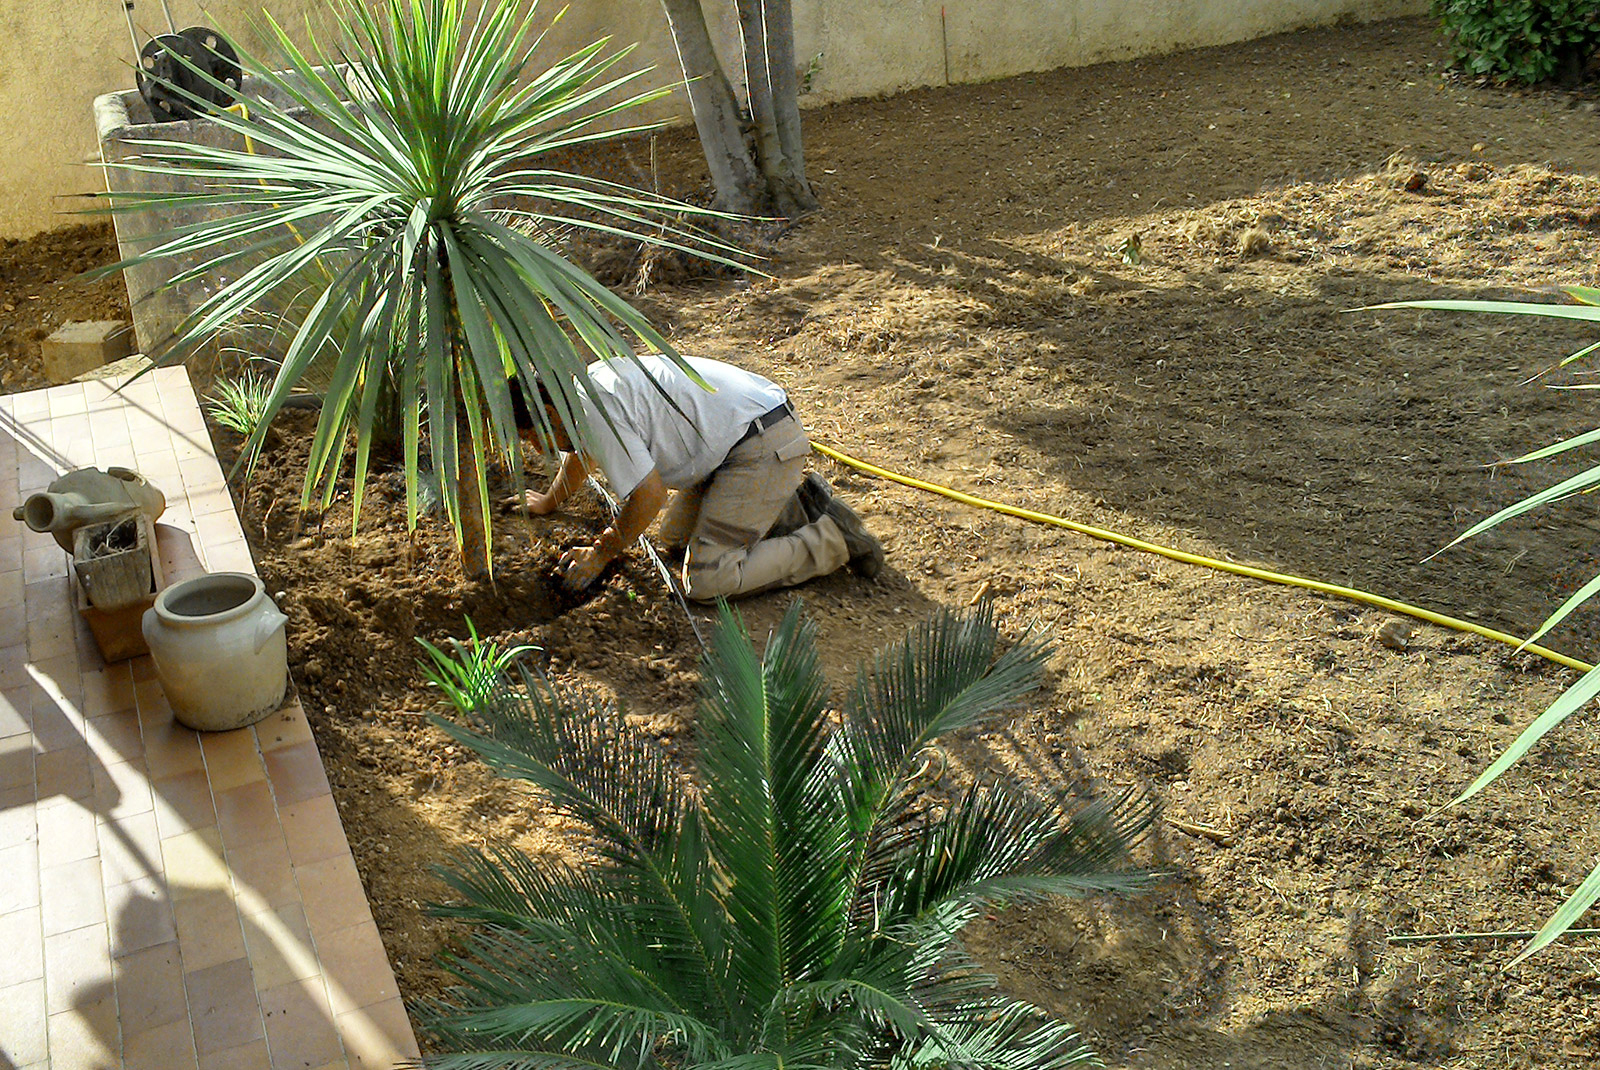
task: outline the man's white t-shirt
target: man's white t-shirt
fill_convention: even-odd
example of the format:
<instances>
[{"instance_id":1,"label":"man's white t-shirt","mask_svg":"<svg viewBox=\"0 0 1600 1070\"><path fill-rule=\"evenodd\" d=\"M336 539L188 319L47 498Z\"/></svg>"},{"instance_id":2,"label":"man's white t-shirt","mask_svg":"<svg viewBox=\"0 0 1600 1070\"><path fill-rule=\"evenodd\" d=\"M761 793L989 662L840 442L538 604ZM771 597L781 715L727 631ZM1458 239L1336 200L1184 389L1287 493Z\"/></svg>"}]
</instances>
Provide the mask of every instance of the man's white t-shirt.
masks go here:
<instances>
[{"instance_id":1,"label":"man's white t-shirt","mask_svg":"<svg viewBox=\"0 0 1600 1070\"><path fill-rule=\"evenodd\" d=\"M690 357L684 359L712 390L699 385L664 355L646 354L637 362L625 359L593 362L587 369L596 389L592 397L579 393L592 459L605 474L613 493L625 498L655 469L669 489L688 489L705 480L747 431L752 421L786 402L786 391L763 377L717 360ZM602 405L611 426L594 409Z\"/></svg>"}]
</instances>

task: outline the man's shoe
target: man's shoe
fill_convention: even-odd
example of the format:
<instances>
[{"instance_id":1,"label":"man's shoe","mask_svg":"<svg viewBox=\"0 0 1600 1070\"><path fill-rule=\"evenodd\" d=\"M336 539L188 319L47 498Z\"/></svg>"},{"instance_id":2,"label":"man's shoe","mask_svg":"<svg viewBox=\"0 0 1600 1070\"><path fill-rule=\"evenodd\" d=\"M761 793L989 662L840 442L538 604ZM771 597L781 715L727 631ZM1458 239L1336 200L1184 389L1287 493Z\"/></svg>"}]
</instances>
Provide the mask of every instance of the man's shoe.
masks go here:
<instances>
[{"instance_id":1,"label":"man's shoe","mask_svg":"<svg viewBox=\"0 0 1600 1070\"><path fill-rule=\"evenodd\" d=\"M804 510L809 521L813 523L826 514L827 506L832 499L832 489L824 477L816 472L812 471L807 473L801 484L794 493Z\"/></svg>"},{"instance_id":2,"label":"man's shoe","mask_svg":"<svg viewBox=\"0 0 1600 1070\"><path fill-rule=\"evenodd\" d=\"M871 534L860 517L848 506L837 498L829 498L825 508L825 513L841 531L849 553L849 566L863 578L873 579L880 573L885 563L885 553L879 540Z\"/></svg>"}]
</instances>

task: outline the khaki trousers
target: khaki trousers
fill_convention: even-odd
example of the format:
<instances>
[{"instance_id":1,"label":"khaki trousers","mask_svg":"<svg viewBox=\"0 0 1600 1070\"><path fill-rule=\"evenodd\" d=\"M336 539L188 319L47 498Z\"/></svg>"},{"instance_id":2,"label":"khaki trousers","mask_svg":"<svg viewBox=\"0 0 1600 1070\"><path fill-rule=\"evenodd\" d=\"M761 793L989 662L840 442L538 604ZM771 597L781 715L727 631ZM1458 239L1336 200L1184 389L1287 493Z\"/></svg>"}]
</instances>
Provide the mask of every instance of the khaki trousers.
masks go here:
<instances>
[{"instance_id":1,"label":"khaki trousers","mask_svg":"<svg viewBox=\"0 0 1600 1070\"><path fill-rule=\"evenodd\" d=\"M791 586L834 571L846 563L850 555L839 528L825 516L778 538L765 537L790 504L802 479L810 444L799 421L791 417L740 443L704 483L675 493L660 525L660 539L667 547L685 546L682 582L686 596L697 601L731 598L779 587Z\"/></svg>"}]
</instances>

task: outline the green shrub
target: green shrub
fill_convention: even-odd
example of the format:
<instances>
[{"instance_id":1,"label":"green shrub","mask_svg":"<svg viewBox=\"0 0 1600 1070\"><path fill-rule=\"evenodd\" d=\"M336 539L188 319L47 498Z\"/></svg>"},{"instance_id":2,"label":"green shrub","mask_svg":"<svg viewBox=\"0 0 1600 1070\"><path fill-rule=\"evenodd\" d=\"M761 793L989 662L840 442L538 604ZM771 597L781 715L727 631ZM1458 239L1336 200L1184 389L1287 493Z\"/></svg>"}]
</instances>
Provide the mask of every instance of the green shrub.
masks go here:
<instances>
[{"instance_id":1,"label":"green shrub","mask_svg":"<svg viewBox=\"0 0 1600 1070\"><path fill-rule=\"evenodd\" d=\"M273 381L269 377L248 372L236 379L218 379L212 393L205 398L208 412L216 423L248 438L254 435L265 419Z\"/></svg>"},{"instance_id":2,"label":"green shrub","mask_svg":"<svg viewBox=\"0 0 1600 1070\"><path fill-rule=\"evenodd\" d=\"M1432 13L1441 20L1457 66L1469 73L1490 75L1502 81L1538 83L1560 74L1567 81L1581 75L1583 64L1600 43L1600 0L1433 0Z\"/></svg>"},{"instance_id":3,"label":"green shrub","mask_svg":"<svg viewBox=\"0 0 1600 1070\"><path fill-rule=\"evenodd\" d=\"M1124 869L1129 848L1149 826L1152 809L1141 795L1097 801L1051 798L1003 777L978 776L964 788L924 793L916 771L942 736L1002 717L1035 689L1046 649L1030 640L1003 650L990 607L935 616L862 672L840 706L820 671L814 633L795 603L759 653L740 619L725 606L704 669L691 783L647 733L593 696L565 690L523 667L520 692L505 681L440 725L499 772L533 788L532 805L558 816L582 850L581 860L502 847L465 851L445 878L460 900L437 911L471 924L472 936L441 960L457 985L419 1011L439 1053L428 1065L437 1069L544 1068L556 1070L1052 1070L1100 1065L1069 1026L1006 994L959 947L963 926L1008 902L1143 887L1148 877Z\"/></svg>"}]
</instances>

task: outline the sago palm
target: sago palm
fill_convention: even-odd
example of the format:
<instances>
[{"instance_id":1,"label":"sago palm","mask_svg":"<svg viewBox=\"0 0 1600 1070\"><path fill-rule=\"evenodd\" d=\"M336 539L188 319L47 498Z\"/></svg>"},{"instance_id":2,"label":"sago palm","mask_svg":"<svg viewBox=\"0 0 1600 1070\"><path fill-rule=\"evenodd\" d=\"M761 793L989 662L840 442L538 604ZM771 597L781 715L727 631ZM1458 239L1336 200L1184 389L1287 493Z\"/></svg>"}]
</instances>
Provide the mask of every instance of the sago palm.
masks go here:
<instances>
[{"instance_id":1,"label":"sago palm","mask_svg":"<svg viewBox=\"0 0 1600 1070\"><path fill-rule=\"evenodd\" d=\"M704 661L692 780L613 709L529 675L443 727L504 775L525 781L577 830L582 863L500 849L471 853L446 877L462 901L441 911L476 924L468 947L445 962L460 984L423 1014L443 1067L891 1068L931 1067L1054 1070L1094 1061L1071 1027L1003 994L961 951L957 936L969 921L1000 904L1040 896L1135 888L1145 878L1123 869L1128 848L1149 823L1149 807L1130 794L1110 803L1051 803L1004 779L979 779L960 791L929 793L919 775L937 738L1010 709L1034 688L1044 649L1031 640L1002 651L990 610L939 614L860 672L842 710L832 709L816 655L814 629L792 608L759 655L738 618L724 606L712 651Z\"/></svg>"},{"instance_id":2,"label":"sago palm","mask_svg":"<svg viewBox=\"0 0 1600 1070\"><path fill-rule=\"evenodd\" d=\"M263 422L246 445L252 454L288 394L315 365L326 388L301 501L328 504L349 463L357 517L382 400L399 411L410 521L416 524L419 457L429 454L469 572L488 568L485 458L498 455L514 474L521 470L511 391L520 388L542 420L534 377L542 377L577 444L609 431L586 426L573 410L573 384L587 385L586 364L598 358L633 358L635 342L678 356L646 319L563 256L552 235L576 226L722 258L735 251L671 223L694 209L641 191L556 170L544 163L549 153L636 132L641 128L600 129L612 117L661 94L618 95L641 72L613 73L624 52L607 56L603 40L540 68L533 0L472 4L465 0L330 0L339 41L302 50L274 21L266 29L274 54L265 59L239 49L245 74L273 90L207 118L236 137L230 148L152 137L129 161L112 165L110 189L168 181L180 192L113 192L106 210L182 220L117 269L159 260L175 263L171 287L205 279L208 293L154 358L180 361L243 320L270 310L294 308L295 329L272 384ZM191 66L192 76L228 90Z\"/></svg>"}]
</instances>

